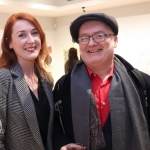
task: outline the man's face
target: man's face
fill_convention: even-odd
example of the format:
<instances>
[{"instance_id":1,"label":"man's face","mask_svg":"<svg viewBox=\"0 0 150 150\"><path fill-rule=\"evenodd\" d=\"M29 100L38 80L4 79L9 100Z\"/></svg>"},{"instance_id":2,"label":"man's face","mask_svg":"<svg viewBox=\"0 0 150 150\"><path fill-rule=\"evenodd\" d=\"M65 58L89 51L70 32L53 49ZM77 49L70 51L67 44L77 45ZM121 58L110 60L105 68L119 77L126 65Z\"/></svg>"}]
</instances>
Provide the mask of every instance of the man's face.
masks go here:
<instances>
[{"instance_id":1,"label":"man's face","mask_svg":"<svg viewBox=\"0 0 150 150\"><path fill-rule=\"evenodd\" d=\"M105 37L105 40L101 42L95 42L91 36L90 39L88 43L86 44L80 44L79 42L80 52L81 56L86 65L92 69L92 67L102 66L106 66L106 64L108 64L112 63L114 51L114 47L115 49L117 45L117 36L108 36L110 37ZM88 21L81 25L80 29L79 30L79 38L82 37L86 37L98 34L113 34L113 33L110 27L102 22L98 21Z\"/></svg>"}]
</instances>

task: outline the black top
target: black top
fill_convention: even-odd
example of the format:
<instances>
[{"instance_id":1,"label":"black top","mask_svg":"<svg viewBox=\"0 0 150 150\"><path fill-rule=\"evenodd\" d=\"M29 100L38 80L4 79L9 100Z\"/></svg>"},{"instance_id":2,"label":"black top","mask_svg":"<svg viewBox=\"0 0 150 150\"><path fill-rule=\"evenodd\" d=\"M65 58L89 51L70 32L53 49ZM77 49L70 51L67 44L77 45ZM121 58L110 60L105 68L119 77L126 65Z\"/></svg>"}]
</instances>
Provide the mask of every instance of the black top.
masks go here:
<instances>
[{"instance_id":1,"label":"black top","mask_svg":"<svg viewBox=\"0 0 150 150\"><path fill-rule=\"evenodd\" d=\"M48 100L41 84L40 83L39 81L38 90L38 95L39 99L38 100L32 91L31 89L30 92L33 100L36 112L38 122L39 126L40 132L42 139L45 150L47 150L47 141L48 125L50 113L50 108Z\"/></svg>"}]
</instances>

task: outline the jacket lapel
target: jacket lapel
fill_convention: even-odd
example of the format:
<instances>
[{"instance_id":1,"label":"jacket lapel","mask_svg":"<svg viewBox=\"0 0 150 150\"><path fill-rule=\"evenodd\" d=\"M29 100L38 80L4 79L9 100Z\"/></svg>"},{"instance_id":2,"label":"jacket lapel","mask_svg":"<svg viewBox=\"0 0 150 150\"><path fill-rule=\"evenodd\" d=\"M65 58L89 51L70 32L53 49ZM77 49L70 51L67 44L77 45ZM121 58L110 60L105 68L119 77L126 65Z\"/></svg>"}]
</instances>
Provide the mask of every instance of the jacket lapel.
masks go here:
<instances>
[{"instance_id":1,"label":"jacket lapel","mask_svg":"<svg viewBox=\"0 0 150 150\"><path fill-rule=\"evenodd\" d=\"M29 125L30 129L33 134L34 137L36 141L39 145L42 148L40 149L44 149L40 133L38 123L36 114L34 104L29 90L28 85L27 85L21 68L19 64L17 64L17 65L10 69L12 75L13 81L14 79L14 84L16 88L20 102L22 106L22 108L24 112L26 119Z\"/></svg>"},{"instance_id":2,"label":"jacket lapel","mask_svg":"<svg viewBox=\"0 0 150 150\"><path fill-rule=\"evenodd\" d=\"M42 74L41 75L40 71L38 71L38 75L39 75L42 86L45 93L49 102L50 108L50 112L49 123L48 127L49 125L48 130L47 140L48 148L51 149L52 149L52 143L51 145L52 137L51 139L52 135L52 130L53 126L51 125L53 125L54 115L54 105L52 91L52 85L45 81L47 80L44 80Z\"/></svg>"}]
</instances>

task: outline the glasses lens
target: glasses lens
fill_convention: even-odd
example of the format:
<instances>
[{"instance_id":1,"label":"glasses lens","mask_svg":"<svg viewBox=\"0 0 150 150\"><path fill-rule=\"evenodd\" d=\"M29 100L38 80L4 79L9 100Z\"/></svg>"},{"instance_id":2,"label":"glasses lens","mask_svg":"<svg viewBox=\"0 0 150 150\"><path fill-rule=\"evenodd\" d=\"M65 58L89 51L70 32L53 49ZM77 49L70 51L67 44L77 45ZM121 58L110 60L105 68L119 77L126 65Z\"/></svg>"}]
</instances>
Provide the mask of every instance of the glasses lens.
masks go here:
<instances>
[{"instance_id":1,"label":"glasses lens","mask_svg":"<svg viewBox=\"0 0 150 150\"><path fill-rule=\"evenodd\" d=\"M78 40L80 44L87 44L89 41L89 37L80 37Z\"/></svg>"},{"instance_id":2,"label":"glasses lens","mask_svg":"<svg viewBox=\"0 0 150 150\"><path fill-rule=\"evenodd\" d=\"M93 37L96 42L103 41L105 39L105 35L103 34L97 34L93 36Z\"/></svg>"}]
</instances>

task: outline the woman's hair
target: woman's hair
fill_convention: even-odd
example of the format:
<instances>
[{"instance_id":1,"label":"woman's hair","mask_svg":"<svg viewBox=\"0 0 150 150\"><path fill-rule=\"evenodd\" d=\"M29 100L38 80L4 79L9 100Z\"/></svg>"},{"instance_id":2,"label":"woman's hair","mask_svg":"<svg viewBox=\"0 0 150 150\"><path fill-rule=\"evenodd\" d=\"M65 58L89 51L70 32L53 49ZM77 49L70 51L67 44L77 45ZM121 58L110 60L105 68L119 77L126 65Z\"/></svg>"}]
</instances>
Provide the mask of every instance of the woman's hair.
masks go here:
<instances>
[{"instance_id":1,"label":"woman's hair","mask_svg":"<svg viewBox=\"0 0 150 150\"><path fill-rule=\"evenodd\" d=\"M68 55L68 59L65 66L65 73L67 73L75 64L79 59L77 53L77 49L73 47L72 46L69 50Z\"/></svg>"},{"instance_id":2,"label":"woman's hair","mask_svg":"<svg viewBox=\"0 0 150 150\"><path fill-rule=\"evenodd\" d=\"M46 68L48 68L49 57L49 53L47 47L46 41L45 34L42 29L38 21L32 15L25 13L15 13L17 14L13 14L7 21L5 26L3 35L1 44L2 52L1 56L0 57L0 68L6 67L4 68L9 68L13 66L17 63L17 57L14 51L14 50L9 48L9 45L12 39L11 38L13 27L16 21L20 20L24 20L28 21L34 25L38 32L40 36L41 42L41 47L40 52L38 56L35 61L35 63L42 72L47 80L52 83L53 81L51 74L51 73L46 70Z\"/></svg>"}]
</instances>

